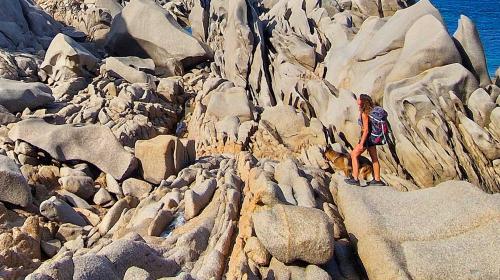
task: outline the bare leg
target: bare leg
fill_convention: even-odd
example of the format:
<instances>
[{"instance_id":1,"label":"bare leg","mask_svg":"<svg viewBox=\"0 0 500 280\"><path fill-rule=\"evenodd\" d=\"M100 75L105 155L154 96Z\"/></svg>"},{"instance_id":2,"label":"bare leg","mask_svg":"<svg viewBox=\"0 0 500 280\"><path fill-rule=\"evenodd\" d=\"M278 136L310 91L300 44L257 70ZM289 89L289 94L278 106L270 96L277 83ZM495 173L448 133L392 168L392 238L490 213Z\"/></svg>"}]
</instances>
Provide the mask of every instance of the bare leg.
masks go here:
<instances>
[{"instance_id":1,"label":"bare leg","mask_svg":"<svg viewBox=\"0 0 500 280\"><path fill-rule=\"evenodd\" d=\"M379 181L381 180L380 173L380 164L378 158L376 146L371 146L373 147L368 147L368 151L372 160L373 168L373 175L375 180Z\"/></svg>"},{"instance_id":2,"label":"bare leg","mask_svg":"<svg viewBox=\"0 0 500 280\"><path fill-rule=\"evenodd\" d=\"M351 153L352 171L352 177L356 180L358 180L359 174L359 156L362 154L363 150L360 150L355 148Z\"/></svg>"}]
</instances>

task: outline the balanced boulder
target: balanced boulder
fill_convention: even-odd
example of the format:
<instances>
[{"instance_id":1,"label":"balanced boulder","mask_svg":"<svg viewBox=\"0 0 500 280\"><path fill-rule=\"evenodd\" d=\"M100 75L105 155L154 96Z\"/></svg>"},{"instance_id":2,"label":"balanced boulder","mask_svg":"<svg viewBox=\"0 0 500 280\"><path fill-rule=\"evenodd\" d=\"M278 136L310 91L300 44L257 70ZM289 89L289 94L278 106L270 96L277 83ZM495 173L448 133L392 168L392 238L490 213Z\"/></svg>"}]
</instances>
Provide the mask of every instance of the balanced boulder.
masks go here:
<instances>
[{"instance_id":1,"label":"balanced boulder","mask_svg":"<svg viewBox=\"0 0 500 280\"><path fill-rule=\"evenodd\" d=\"M91 163L103 171L112 175L115 179L120 180L127 176L137 168L137 162L133 155L126 151L113 134L110 129L105 126L99 125L55 125L49 124L40 119L28 119L18 123L9 133L9 137L14 140L22 140L31 144L47 152L55 159L61 161L79 160Z\"/></svg>"},{"instance_id":2,"label":"balanced boulder","mask_svg":"<svg viewBox=\"0 0 500 280\"><path fill-rule=\"evenodd\" d=\"M8 202L14 204L19 205L24 207L31 203L32 197L28 184L26 180L18 167L13 160L5 156L0 155L0 201Z\"/></svg>"},{"instance_id":3,"label":"balanced boulder","mask_svg":"<svg viewBox=\"0 0 500 280\"><path fill-rule=\"evenodd\" d=\"M114 18L106 44L108 49L113 53L122 56L136 56L146 58L152 58L157 66L163 67L168 66L172 58L179 60L187 67L194 65L205 60L208 56L207 52L203 45L183 29L169 13L153 1L145 0L133 0Z\"/></svg>"},{"instance_id":4,"label":"balanced boulder","mask_svg":"<svg viewBox=\"0 0 500 280\"><path fill-rule=\"evenodd\" d=\"M333 255L334 250L333 227L327 215L322 211L318 209L278 204L269 209L265 209L255 212L252 217L255 230L257 236L264 246L271 254L275 258L284 263L290 263L297 260L301 260L314 264L323 264L330 260Z\"/></svg>"},{"instance_id":5,"label":"balanced boulder","mask_svg":"<svg viewBox=\"0 0 500 280\"><path fill-rule=\"evenodd\" d=\"M22 111L27 108L33 109L52 103L54 100L51 89L47 86L41 83L26 83L19 81L0 79L0 104L8 110L13 113Z\"/></svg>"}]
</instances>

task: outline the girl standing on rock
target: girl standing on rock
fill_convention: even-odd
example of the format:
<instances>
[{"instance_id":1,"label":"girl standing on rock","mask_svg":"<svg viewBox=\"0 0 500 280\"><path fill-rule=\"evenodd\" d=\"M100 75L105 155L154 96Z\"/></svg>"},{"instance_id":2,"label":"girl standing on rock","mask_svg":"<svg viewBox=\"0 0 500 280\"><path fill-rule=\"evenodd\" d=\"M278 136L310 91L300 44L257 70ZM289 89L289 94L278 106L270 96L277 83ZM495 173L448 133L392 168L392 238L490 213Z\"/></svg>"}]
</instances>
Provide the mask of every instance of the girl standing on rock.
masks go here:
<instances>
[{"instance_id":1,"label":"girl standing on rock","mask_svg":"<svg viewBox=\"0 0 500 280\"><path fill-rule=\"evenodd\" d=\"M380 166L378 158L376 146L386 144L387 122L387 113L382 107L375 106L370 96L362 93L357 100L360 116L357 122L361 125L362 131L361 139L351 153L352 169L352 177L345 179L345 182L352 185L360 186L359 177L359 156L366 150L368 150L373 166L373 175L374 179L367 185L374 186L383 186L386 184L381 180L380 173Z\"/></svg>"}]
</instances>

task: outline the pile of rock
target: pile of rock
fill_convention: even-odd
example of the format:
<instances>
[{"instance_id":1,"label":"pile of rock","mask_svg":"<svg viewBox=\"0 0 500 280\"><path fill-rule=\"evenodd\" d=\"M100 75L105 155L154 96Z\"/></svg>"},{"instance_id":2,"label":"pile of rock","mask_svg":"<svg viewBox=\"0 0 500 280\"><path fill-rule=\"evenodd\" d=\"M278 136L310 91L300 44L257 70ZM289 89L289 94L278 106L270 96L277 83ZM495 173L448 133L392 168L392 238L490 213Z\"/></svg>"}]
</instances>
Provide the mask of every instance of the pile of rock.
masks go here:
<instances>
[{"instance_id":1,"label":"pile of rock","mask_svg":"<svg viewBox=\"0 0 500 280\"><path fill-rule=\"evenodd\" d=\"M383 279L394 278L433 279L446 275L455 279L500 277L495 267L499 212L497 196L481 192L498 192L500 184L500 71L492 81L488 76L482 46L473 23L463 16L453 37L447 33L439 13L429 1L317 1L293 0L257 1L230 0L195 1L39 0L14 0L0 4L1 23L10 27L0 32L0 70L0 278L13 279L227 279ZM360 131L356 95L367 93L388 111L392 132L390 144L380 149L384 178L392 187L359 189L346 186L323 156L327 144L344 153L356 145ZM458 211L468 205L469 213Z\"/></svg>"}]
</instances>

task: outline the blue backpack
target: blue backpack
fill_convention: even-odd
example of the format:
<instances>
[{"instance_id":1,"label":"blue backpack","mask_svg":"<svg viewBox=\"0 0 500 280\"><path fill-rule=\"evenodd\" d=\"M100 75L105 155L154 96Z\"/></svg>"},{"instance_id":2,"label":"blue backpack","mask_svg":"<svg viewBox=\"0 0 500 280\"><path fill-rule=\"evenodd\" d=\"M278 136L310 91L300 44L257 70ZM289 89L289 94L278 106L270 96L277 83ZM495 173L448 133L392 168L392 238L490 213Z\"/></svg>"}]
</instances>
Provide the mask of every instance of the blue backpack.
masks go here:
<instances>
[{"instance_id":1,"label":"blue backpack","mask_svg":"<svg viewBox=\"0 0 500 280\"><path fill-rule=\"evenodd\" d=\"M387 135L389 131L388 127L387 118L388 114L381 106L375 106L372 110L369 116L370 118L371 129L371 133L369 137L370 141L375 145L383 145L387 143Z\"/></svg>"}]
</instances>

